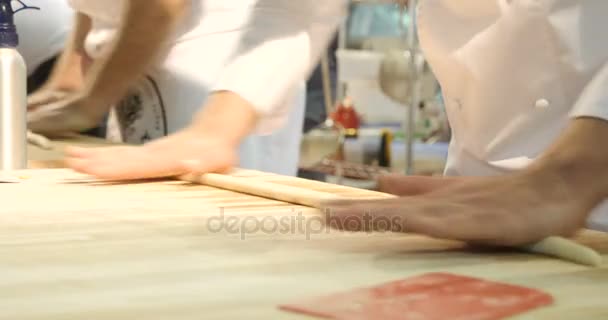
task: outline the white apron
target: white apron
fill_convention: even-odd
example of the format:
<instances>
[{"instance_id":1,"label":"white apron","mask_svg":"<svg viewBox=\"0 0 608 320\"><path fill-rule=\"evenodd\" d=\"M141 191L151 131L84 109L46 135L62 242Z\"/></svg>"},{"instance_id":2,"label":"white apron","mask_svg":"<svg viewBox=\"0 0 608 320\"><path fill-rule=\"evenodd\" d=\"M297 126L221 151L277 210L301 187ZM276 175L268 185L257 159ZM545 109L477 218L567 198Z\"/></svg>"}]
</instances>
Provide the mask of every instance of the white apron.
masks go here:
<instances>
[{"instance_id":1,"label":"white apron","mask_svg":"<svg viewBox=\"0 0 608 320\"><path fill-rule=\"evenodd\" d=\"M446 171L447 175L479 176L496 175L524 168L552 144L574 116L584 115L608 119L608 106L605 101L608 86L603 87L602 92L592 89L604 83L608 85L608 43L605 36L608 25L605 15L608 10L608 0L424 0L419 4L418 25L421 46L443 89L448 116L453 132ZM589 227L608 230L608 202L596 209L589 222Z\"/></svg>"},{"instance_id":2,"label":"white apron","mask_svg":"<svg viewBox=\"0 0 608 320\"><path fill-rule=\"evenodd\" d=\"M163 61L147 74L131 92L111 113L108 122L108 140L139 144L168 135L181 129L190 124L193 116L204 104L224 68L237 52L246 24L251 13L253 0L232 0L227 2L220 0L194 0L188 16L182 24L174 38L167 44L167 53ZM269 135L251 135L244 141L239 150L240 160L239 167L288 175L296 175L299 158L299 143L301 139L305 104L305 87L303 81L295 95L291 96L283 102L291 108L289 115L281 129ZM96 59L116 32L116 27L119 23L122 1L113 0L111 6L109 1L86 0L70 0L75 8L93 17L93 29L86 41L87 53Z\"/></svg>"}]
</instances>

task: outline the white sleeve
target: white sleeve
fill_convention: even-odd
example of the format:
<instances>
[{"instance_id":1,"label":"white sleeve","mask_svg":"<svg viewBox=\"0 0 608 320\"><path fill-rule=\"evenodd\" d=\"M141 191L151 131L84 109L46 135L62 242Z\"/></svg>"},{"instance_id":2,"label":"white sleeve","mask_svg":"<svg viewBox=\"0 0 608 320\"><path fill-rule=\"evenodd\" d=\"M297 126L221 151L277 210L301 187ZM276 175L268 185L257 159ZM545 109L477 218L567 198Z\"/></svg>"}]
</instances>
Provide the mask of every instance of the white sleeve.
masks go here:
<instances>
[{"instance_id":1,"label":"white sleeve","mask_svg":"<svg viewBox=\"0 0 608 320\"><path fill-rule=\"evenodd\" d=\"M268 133L276 129L284 123L290 107L286 102L296 89L305 81L316 66L327 46L334 36L341 21L346 16L348 2L343 0L314 1L310 0L259 0L253 9L254 11L247 27L249 31L243 36L239 50L227 66L213 91L230 91L238 94L253 105L262 119L255 133Z\"/></svg>"},{"instance_id":2,"label":"white sleeve","mask_svg":"<svg viewBox=\"0 0 608 320\"><path fill-rule=\"evenodd\" d=\"M559 41L560 55L561 61L567 63L572 70L585 76L588 81L584 83L578 98L569 114L571 118L584 117L592 117L608 120L608 42L604 31L608 26L608 22L605 15L608 10L608 0L580 0L578 1L557 1L549 2L550 9L549 22L553 27L552 31Z\"/></svg>"},{"instance_id":3,"label":"white sleeve","mask_svg":"<svg viewBox=\"0 0 608 320\"><path fill-rule=\"evenodd\" d=\"M579 117L590 117L608 120L608 61L596 74L589 84L586 87L570 114L570 116L574 118Z\"/></svg>"}]
</instances>

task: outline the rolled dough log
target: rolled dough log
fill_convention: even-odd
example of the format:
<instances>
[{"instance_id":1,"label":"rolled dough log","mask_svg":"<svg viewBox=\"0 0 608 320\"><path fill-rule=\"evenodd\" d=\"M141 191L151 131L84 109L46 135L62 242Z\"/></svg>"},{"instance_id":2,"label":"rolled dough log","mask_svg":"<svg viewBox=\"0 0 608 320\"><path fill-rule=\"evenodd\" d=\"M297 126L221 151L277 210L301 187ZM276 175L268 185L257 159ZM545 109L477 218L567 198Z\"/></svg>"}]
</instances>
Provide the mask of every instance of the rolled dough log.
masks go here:
<instances>
[{"instance_id":1,"label":"rolled dough log","mask_svg":"<svg viewBox=\"0 0 608 320\"><path fill-rule=\"evenodd\" d=\"M28 143L46 150L48 150L52 149L52 145L49 139L41 135L32 132L28 130L27 133L27 139Z\"/></svg>"},{"instance_id":2,"label":"rolled dough log","mask_svg":"<svg viewBox=\"0 0 608 320\"><path fill-rule=\"evenodd\" d=\"M328 201L347 200L335 195L325 192L316 191L295 187L277 184L271 182L253 181L236 176L217 174L196 174L192 173L180 177L181 180L215 187L238 192L311 207L322 209L321 206L323 202ZM598 266L602 264L602 256L592 249L567 239L559 237L549 237L537 243L519 248L525 251L554 257L568 261L590 266ZM395 197L390 195L382 199Z\"/></svg>"},{"instance_id":3,"label":"rolled dough log","mask_svg":"<svg viewBox=\"0 0 608 320\"><path fill-rule=\"evenodd\" d=\"M209 173L207 174L187 174L180 177L180 180L206 185L222 189L234 191L241 193L292 203L315 208L321 208L322 203L326 201L331 201L344 200L343 198L329 193L312 190L268 182L258 181L236 176Z\"/></svg>"},{"instance_id":4,"label":"rolled dough log","mask_svg":"<svg viewBox=\"0 0 608 320\"><path fill-rule=\"evenodd\" d=\"M602 265L602 256L592 249L567 239L559 237L549 237L537 243L522 247L523 250L534 253L546 255L581 264L596 267Z\"/></svg>"}]
</instances>

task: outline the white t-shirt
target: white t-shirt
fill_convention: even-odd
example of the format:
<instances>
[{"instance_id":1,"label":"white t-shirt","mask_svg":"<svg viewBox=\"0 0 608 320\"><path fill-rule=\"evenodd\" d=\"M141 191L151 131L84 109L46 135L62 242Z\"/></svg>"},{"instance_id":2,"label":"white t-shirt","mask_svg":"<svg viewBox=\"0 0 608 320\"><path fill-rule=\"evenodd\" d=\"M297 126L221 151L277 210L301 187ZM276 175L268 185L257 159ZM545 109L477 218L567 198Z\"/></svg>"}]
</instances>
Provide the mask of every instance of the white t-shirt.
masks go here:
<instances>
[{"instance_id":1,"label":"white t-shirt","mask_svg":"<svg viewBox=\"0 0 608 320\"><path fill-rule=\"evenodd\" d=\"M71 32L74 18L74 13L66 1L58 0L22 0L19 2L14 0L12 4L15 11L21 9L25 5L29 7L34 7L39 9L25 9L15 14L15 22L19 36L19 43L18 50L25 60L27 67L28 75L30 75L43 63L60 54L64 47Z\"/></svg>"}]
</instances>

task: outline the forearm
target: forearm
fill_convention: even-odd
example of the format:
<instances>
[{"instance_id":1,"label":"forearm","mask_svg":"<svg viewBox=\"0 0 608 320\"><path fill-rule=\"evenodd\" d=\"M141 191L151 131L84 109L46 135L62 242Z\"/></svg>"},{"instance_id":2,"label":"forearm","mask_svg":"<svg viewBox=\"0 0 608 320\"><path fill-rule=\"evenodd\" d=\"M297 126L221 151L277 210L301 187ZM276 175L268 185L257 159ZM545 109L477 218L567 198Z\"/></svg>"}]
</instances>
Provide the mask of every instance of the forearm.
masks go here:
<instances>
[{"instance_id":1,"label":"forearm","mask_svg":"<svg viewBox=\"0 0 608 320\"><path fill-rule=\"evenodd\" d=\"M557 140L538 160L528 171L554 177L558 183L562 182L572 187L573 190L587 201L590 206L595 206L608 197L608 148L604 147L608 139L608 121L597 118L585 117L580 117L572 120L567 128Z\"/></svg>"},{"instance_id":2,"label":"forearm","mask_svg":"<svg viewBox=\"0 0 608 320\"><path fill-rule=\"evenodd\" d=\"M185 10L188 2L184 0L130 0L125 3L123 22L119 30L118 35L104 57L95 61L88 72L86 80L86 90L88 99L103 107L108 107L122 98L127 92L130 86L150 68L159 56L166 41L170 36Z\"/></svg>"},{"instance_id":3,"label":"forearm","mask_svg":"<svg viewBox=\"0 0 608 320\"><path fill-rule=\"evenodd\" d=\"M65 47L56 63L50 76L43 88L64 91L75 91L81 89L84 81L82 69L83 61L86 56L84 48L85 39L91 28L91 21L85 14L77 13L74 18L74 26L70 37L67 42Z\"/></svg>"},{"instance_id":4,"label":"forearm","mask_svg":"<svg viewBox=\"0 0 608 320\"><path fill-rule=\"evenodd\" d=\"M242 36L241 43L234 56L225 67L213 89L219 90L233 91L251 103L262 118L287 116L288 109L285 103L302 82L306 81L324 53L335 34L340 22L345 18L347 10L346 1L331 1L321 6L309 1L286 1L285 3L270 5L271 9L258 5L254 8L246 30ZM276 129L259 126L260 131L268 132Z\"/></svg>"},{"instance_id":5,"label":"forearm","mask_svg":"<svg viewBox=\"0 0 608 320\"><path fill-rule=\"evenodd\" d=\"M216 138L231 146L236 147L248 136L255 133L263 118L284 112L282 102L300 82L305 80L325 49L334 34L339 23L344 17L347 8L345 3L337 1L322 7L307 8L306 5L315 5L307 2L299 4L295 2L286 7L282 5L275 8L279 11L256 9L233 60L229 62L206 104L195 117L190 129L198 131L201 135ZM266 132L272 131L264 128Z\"/></svg>"},{"instance_id":6,"label":"forearm","mask_svg":"<svg viewBox=\"0 0 608 320\"><path fill-rule=\"evenodd\" d=\"M566 197L573 197L582 201L589 209L587 214L608 197L608 150L605 146L608 139L608 97L605 93L608 82L608 62L604 62L581 92L569 115L570 121L567 127L560 136L547 151L543 153L530 169L533 172L540 173L539 177L541 181L547 177L549 182L547 189L554 190L550 183L560 186L567 191L560 194Z\"/></svg>"}]
</instances>

